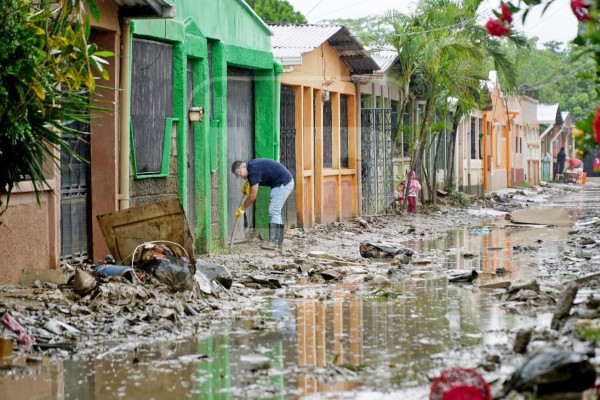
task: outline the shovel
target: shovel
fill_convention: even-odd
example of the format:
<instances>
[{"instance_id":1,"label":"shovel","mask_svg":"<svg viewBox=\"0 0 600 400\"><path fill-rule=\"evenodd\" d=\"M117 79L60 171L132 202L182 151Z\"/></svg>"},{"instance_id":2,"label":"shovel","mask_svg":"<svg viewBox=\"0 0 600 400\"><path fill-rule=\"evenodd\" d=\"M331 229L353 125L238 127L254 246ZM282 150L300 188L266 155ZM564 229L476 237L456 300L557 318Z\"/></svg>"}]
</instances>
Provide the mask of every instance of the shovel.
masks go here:
<instances>
[{"instance_id":1,"label":"shovel","mask_svg":"<svg viewBox=\"0 0 600 400\"><path fill-rule=\"evenodd\" d=\"M229 252L230 252L232 247L233 239L239 219L240 219L240 217L236 217L232 229L230 236L229 245ZM243 195L238 208L242 206L243 205L246 198L246 197L247 196ZM245 219L245 214L243 216Z\"/></svg>"}]
</instances>

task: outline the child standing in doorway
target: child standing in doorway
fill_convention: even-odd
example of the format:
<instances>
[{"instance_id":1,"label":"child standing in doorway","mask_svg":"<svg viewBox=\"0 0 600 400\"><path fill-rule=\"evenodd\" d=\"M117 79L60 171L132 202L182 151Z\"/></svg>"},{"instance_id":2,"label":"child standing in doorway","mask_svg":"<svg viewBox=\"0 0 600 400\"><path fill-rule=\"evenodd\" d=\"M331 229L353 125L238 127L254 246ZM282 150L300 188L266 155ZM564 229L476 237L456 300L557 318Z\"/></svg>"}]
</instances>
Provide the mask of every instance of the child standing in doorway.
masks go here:
<instances>
[{"instance_id":1,"label":"child standing in doorway","mask_svg":"<svg viewBox=\"0 0 600 400\"><path fill-rule=\"evenodd\" d=\"M421 190L421 186L420 182L416 179L416 175L415 171L408 171L408 203L408 213L416 213L416 209L417 197L418 194Z\"/></svg>"}]
</instances>

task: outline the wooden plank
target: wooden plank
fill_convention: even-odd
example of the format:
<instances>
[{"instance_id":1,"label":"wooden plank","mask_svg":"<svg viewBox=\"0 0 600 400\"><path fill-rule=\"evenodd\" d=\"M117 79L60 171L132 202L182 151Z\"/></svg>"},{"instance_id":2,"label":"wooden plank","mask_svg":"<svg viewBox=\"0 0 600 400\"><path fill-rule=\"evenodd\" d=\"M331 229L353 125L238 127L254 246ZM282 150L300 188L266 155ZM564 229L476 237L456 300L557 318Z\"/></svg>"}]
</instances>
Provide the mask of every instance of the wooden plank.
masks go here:
<instances>
[{"instance_id":1,"label":"wooden plank","mask_svg":"<svg viewBox=\"0 0 600 400\"><path fill-rule=\"evenodd\" d=\"M180 244L187 252L191 261L195 260L194 247L194 239L192 235L180 201L176 198L170 200L152 203L97 216L98 221L110 252L118 263L127 263L132 262L129 258L140 244L147 242L161 240L171 241Z\"/></svg>"}]
</instances>

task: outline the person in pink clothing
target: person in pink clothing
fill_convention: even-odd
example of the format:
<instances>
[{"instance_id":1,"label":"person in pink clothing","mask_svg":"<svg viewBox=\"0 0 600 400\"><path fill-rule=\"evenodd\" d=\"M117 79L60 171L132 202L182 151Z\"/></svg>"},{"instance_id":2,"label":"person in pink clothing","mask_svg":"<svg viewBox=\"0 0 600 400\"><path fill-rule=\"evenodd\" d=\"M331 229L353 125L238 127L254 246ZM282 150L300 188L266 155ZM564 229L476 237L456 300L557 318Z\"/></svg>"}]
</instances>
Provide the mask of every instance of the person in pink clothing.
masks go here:
<instances>
[{"instance_id":1,"label":"person in pink clothing","mask_svg":"<svg viewBox=\"0 0 600 400\"><path fill-rule=\"evenodd\" d=\"M416 213L416 209L417 197L418 194L421 190L421 186L420 182L416 179L416 175L415 171L409 171L408 176L409 176L407 184L408 186L408 213Z\"/></svg>"}]
</instances>

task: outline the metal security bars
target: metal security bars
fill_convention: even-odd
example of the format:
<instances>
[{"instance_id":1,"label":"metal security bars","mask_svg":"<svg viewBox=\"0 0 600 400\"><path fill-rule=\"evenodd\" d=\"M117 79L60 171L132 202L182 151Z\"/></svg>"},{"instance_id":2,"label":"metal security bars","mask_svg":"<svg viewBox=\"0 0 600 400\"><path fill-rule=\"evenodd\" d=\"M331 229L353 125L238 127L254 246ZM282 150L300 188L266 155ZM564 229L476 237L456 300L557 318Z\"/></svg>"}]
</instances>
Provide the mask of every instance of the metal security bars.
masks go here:
<instances>
[{"instance_id":1,"label":"metal security bars","mask_svg":"<svg viewBox=\"0 0 600 400\"><path fill-rule=\"evenodd\" d=\"M394 130L393 121L397 121L396 113L389 109L361 109L361 153L362 161L361 165L362 179L362 213L368 215L382 214L392 202L394 185L392 151L392 143Z\"/></svg>"}]
</instances>

